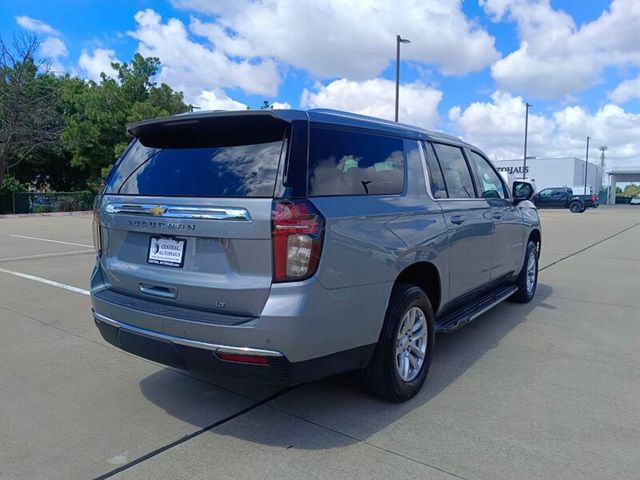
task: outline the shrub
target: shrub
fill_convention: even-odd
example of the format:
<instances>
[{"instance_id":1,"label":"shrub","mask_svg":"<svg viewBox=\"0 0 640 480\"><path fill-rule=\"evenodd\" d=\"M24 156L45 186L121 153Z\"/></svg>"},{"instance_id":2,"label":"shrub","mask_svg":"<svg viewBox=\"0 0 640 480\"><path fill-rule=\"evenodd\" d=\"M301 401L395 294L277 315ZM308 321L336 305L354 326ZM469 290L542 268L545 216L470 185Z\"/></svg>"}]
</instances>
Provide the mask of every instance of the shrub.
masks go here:
<instances>
[{"instance_id":1,"label":"shrub","mask_svg":"<svg viewBox=\"0 0 640 480\"><path fill-rule=\"evenodd\" d=\"M52 211L52 209L49 205L39 204L38 205L34 205L32 208L32 213L47 213Z\"/></svg>"},{"instance_id":2,"label":"shrub","mask_svg":"<svg viewBox=\"0 0 640 480\"><path fill-rule=\"evenodd\" d=\"M55 211L66 212L78 211L78 202L75 197L69 196L63 196L56 201L55 207Z\"/></svg>"}]
</instances>

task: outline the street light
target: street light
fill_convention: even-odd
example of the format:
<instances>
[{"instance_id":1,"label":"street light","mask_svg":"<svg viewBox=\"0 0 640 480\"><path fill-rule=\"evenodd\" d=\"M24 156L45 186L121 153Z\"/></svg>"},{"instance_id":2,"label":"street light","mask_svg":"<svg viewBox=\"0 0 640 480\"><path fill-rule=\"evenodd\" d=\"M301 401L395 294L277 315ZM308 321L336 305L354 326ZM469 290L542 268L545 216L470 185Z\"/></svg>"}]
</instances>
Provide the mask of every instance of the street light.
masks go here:
<instances>
[{"instance_id":1,"label":"street light","mask_svg":"<svg viewBox=\"0 0 640 480\"><path fill-rule=\"evenodd\" d=\"M396 81L395 104L395 121L398 122L399 98L399 87L400 65L400 43L410 43L410 40L401 38L401 36L397 34L396 41L397 39L396 60Z\"/></svg>"},{"instance_id":2,"label":"street light","mask_svg":"<svg viewBox=\"0 0 640 480\"><path fill-rule=\"evenodd\" d=\"M523 167L523 180L526 179L526 160L531 157L527 157L527 150L528 128L528 119L529 109L532 105L526 102L525 128L524 144Z\"/></svg>"}]
</instances>

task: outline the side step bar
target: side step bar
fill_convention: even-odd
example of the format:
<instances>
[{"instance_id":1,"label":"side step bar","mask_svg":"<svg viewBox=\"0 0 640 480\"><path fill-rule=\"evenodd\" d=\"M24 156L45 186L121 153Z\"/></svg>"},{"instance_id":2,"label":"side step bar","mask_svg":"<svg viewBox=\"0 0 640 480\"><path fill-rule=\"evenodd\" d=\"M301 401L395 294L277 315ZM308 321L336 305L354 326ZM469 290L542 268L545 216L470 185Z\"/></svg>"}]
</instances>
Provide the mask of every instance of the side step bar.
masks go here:
<instances>
[{"instance_id":1,"label":"side step bar","mask_svg":"<svg viewBox=\"0 0 640 480\"><path fill-rule=\"evenodd\" d=\"M505 300L518 290L516 286L507 286L500 288L481 298L472 304L464 307L436 321L435 328L436 333L450 333L464 326L495 306Z\"/></svg>"}]
</instances>

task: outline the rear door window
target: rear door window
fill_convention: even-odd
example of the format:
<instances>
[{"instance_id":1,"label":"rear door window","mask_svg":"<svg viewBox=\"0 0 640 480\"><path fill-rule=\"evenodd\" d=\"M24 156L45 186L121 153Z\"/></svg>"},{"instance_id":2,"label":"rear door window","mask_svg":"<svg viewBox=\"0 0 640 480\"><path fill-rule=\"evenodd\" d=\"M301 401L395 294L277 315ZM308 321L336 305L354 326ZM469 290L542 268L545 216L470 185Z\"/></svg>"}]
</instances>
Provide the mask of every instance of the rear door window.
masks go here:
<instances>
[{"instance_id":1,"label":"rear door window","mask_svg":"<svg viewBox=\"0 0 640 480\"><path fill-rule=\"evenodd\" d=\"M308 183L309 196L336 195L374 195L399 194L404 190L405 160L403 140L398 138L360 132L318 127L312 127L310 134Z\"/></svg>"},{"instance_id":2,"label":"rear door window","mask_svg":"<svg viewBox=\"0 0 640 480\"><path fill-rule=\"evenodd\" d=\"M448 197L446 185L441 168L431 146L427 144L425 149L427 166L429 174L430 185L432 194L436 199Z\"/></svg>"},{"instance_id":3,"label":"rear door window","mask_svg":"<svg viewBox=\"0 0 640 480\"><path fill-rule=\"evenodd\" d=\"M452 198L475 198L475 193L471 173L468 166L461 148L454 146L437 143L433 144L438 159L441 166L449 197Z\"/></svg>"}]
</instances>

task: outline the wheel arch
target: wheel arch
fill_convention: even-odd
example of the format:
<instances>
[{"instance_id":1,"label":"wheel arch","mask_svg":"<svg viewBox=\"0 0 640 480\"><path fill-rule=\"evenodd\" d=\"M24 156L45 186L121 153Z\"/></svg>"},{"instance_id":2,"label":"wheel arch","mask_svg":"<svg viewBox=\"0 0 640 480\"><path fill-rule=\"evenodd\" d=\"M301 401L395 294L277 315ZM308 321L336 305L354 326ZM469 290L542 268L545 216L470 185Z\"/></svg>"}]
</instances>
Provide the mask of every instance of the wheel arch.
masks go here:
<instances>
[{"instance_id":1,"label":"wheel arch","mask_svg":"<svg viewBox=\"0 0 640 480\"><path fill-rule=\"evenodd\" d=\"M528 238L527 242L532 241L537 245L538 253L538 257L539 257L541 250L541 234L540 230L536 228L531 231Z\"/></svg>"},{"instance_id":2,"label":"wheel arch","mask_svg":"<svg viewBox=\"0 0 640 480\"><path fill-rule=\"evenodd\" d=\"M420 287L428 297L435 315L441 303L442 290L441 285L441 276L436 266L430 262L422 261L410 265L404 268L399 274L394 282L394 286L401 283L414 285Z\"/></svg>"}]
</instances>

